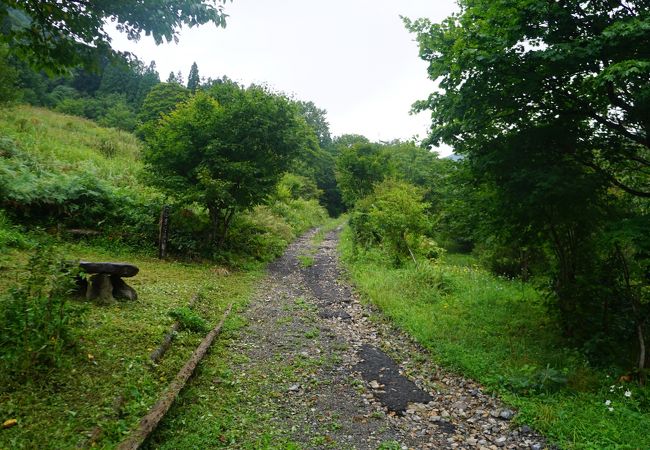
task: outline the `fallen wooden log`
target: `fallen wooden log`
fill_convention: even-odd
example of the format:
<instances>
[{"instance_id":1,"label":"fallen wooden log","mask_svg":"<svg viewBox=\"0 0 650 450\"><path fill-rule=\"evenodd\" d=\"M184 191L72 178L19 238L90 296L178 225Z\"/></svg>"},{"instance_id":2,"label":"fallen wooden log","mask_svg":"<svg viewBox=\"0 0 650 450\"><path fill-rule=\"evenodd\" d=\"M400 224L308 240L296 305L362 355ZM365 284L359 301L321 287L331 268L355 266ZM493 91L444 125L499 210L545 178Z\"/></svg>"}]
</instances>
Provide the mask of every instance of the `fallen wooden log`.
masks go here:
<instances>
[{"instance_id":1,"label":"fallen wooden log","mask_svg":"<svg viewBox=\"0 0 650 450\"><path fill-rule=\"evenodd\" d=\"M66 229L62 231L64 231L67 233L75 235L86 236L97 236L101 234L101 232L96 230L86 229Z\"/></svg>"},{"instance_id":2,"label":"fallen wooden log","mask_svg":"<svg viewBox=\"0 0 650 450\"><path fill-rule=\"evenodd\" d=\"M161 344L150 354L150 359L153 364L157 364L164 355L171 345L173 339L176 334L180 328L180 323L176 320L168 332L166 333ZM196 293L192 298L189 303L188 307L191 308L196 302L200 298L200 294Z\"/></svg>"},{"instance_id":3,"label":"fallen wooden log","mask_svg":"<svg viewBox=\"0 0 650 450\"><path fill-rule=\"evenodd\" d=\"M138 426L117 448L119 450L134 450L138 449L159 423L167 412L193 372L198 364L202 359L220 331L234 304L231 303L228 307L219 323L203 340L194 352L191 357L179 372L166 391L152 408L147 415L142 418Z\"/></svg>"}]
</instances>

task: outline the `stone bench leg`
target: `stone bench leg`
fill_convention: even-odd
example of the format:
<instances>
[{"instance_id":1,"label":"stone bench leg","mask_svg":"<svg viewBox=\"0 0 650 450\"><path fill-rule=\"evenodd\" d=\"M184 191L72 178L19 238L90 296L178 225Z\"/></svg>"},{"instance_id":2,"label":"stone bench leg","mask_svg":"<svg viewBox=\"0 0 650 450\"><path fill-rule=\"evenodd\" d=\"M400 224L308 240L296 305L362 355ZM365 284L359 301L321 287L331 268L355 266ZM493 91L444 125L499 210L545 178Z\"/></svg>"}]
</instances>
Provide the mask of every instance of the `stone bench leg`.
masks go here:
<instances>
[{"instance_id":1,"label":"stone bench leg","mask_svg":"<svg viewBox=\"0 0 650 450\"><path fill-rule=\"evenodd\" d=\"M90 277L86 293L86 298L90 300L96 300L100 303L110 303L114 301L113 292L113 285L111 281L111 276L107 274L95 274Z\"/></svg>"},{"instance_id":2,"label":"stone bench leg","mask_svg":"<svg viewBox=\"0 0 650 450\"><path fill-rule=\"evenodd\" d=\"M86 298L90 300L94 300L104 304L112 303L116 299L137 300L137 293L133 288L127 284L118 276L106 274L96 274L90 277L86 292Z\"/></svg>"},{"instance_id":3,"label":"stone bench leg","mask_svg":"<svg viewBox=\"0 0 650 450\"><path fill-rule=\"evenodd\" d=\"M137 294L135 290L130 286L123 281L124 280L116 275L111 276L111 280L113 287L112 293L115 299L120 299L133 300L137 300Z\"/></svg>"}]
</instances>

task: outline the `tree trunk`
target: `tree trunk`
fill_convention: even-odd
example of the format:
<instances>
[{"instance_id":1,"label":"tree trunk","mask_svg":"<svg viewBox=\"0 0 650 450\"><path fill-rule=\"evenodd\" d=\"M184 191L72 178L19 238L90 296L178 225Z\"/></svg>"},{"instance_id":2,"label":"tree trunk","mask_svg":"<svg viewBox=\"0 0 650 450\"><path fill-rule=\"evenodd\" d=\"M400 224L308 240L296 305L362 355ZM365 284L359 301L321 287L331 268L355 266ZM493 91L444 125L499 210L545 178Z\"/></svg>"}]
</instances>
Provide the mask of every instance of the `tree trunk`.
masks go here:
<instances>
[{"instance_id":1,"label":"tree trunk","mask_svg":"<svg viewBox=\"0 0 650 450\"><path fill-rule=\"evenodd\" d=\"M639 356L638 360L639 378L640 385L644 385L646 380L645 367L646 356L645 339L643 327L643 323L637 323L637 335L639 343Z\"/></svg>"},{"instance_id":2,"label":"tree trunk","mask_svg":"<svg viewBox=\"0 0 650 450\"><path fill-rule=\"evenodd\" d=\"M209 213L212 227L210 239L212 243L216 245L216 247L220 249L224 247L229 227L236 210L236 208L218 208L214 207L209 209Z\"/></svg>"},{"instance_id":3,"label":"tree trunk","mask_svg":"<svg viewBox=\"0 0 650 450\"><path fill-rule=\"evenodd\" d=\"M616 252L622 266L624 279L626 287L627 296L631 303L632 309L633 310L639 348L638 362L637 366L639 375L639 381L641 385L645 384L646 354L646 349L644 327L645 319L642 315L642 307L639 300L634 294L630 278L630 273L624 253L618 244L616 244Z\"/></svg>"}]
</instances>

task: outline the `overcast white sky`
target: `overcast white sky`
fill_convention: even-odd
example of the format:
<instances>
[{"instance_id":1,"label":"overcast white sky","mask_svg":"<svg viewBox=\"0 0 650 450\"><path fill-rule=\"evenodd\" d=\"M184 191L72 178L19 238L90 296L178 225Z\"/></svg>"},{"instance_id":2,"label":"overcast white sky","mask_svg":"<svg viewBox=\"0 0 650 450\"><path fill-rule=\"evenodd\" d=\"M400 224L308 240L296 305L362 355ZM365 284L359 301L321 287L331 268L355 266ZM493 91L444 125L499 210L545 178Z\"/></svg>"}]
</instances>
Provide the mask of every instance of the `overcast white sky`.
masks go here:
<instances>
[{"instance_id":1,"label":"overcast white sky","mask_svg":"<svg viewBox=\"0 0 650 450\"><path fill-rule=\"evenodd\" d=\"M426 63L418 58L418 49L413 36L405 30L399 15L411 18L426 17L438 22L457 10L455 0L274 0L236 0L225 5L229 23L225 29L208 26L183 30L178 44L155 45L152 39L145 37L138 43L129 42L121 35L113 34L115 48L132 52L145 62L155 60L163 82L171 71L182 71L185 79L192 63L197 62L201 76L215 78L225 75L246 85L252 83L265 84L302 100L310 100L326 111L332 134L359 133L373 140L409 139L415 136L425 137L429 126L429 114L409 115L411 104L432 92L436 86L427 78ZM441 149L440 154L449 154L449 149Z\"/></svg>"}]
</instances>

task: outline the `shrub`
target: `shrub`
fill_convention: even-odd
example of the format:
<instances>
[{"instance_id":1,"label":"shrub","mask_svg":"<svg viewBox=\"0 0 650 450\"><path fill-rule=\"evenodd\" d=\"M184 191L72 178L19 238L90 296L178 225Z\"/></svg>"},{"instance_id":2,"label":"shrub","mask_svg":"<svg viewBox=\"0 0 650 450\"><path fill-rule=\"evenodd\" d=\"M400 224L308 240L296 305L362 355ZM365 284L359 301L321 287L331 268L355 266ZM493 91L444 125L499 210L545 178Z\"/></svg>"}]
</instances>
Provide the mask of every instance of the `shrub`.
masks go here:
<instances>
[{"instance_id":1,"label":"shrub","mask_svg":"<svg viewBox=\"0 0 650 450\"><path fill-rule=\"evenodd\" d=\"M80 308L69 304L69 295L75 287L75 277L78 273L78 269L62 262L61 257L54 248L46 244L40 244L27 264L28 274L23 281L11 288L7 294L0 298L0 364L5 374L29 377L42 370L61 365L64 355L75 343L74 325L80 316Z\"/></svg>"},{"instance_id":2,"label":"shrub","mask_svg":"<svg viewBox=\"0 0 650 450\"><path fill-rule=\"evenodd\" d=\"M127 131L133 131L136 126L136 115L132 108L123 99L119 99L115 103L108 107L104 115L99 120L99 124L103 126L121 129Z\"/></svg>"},{"instance_id":3,"label":"shrub","mask_svg":"<svg viewBox=\"0 0 650 450\"><path fill-rule=\"evenodd\" d=\"M154 242L157 232L156 228L159 208L151 207L161 202L158 193L148 190L135 190L131 188L116 188L100 179L92 170L68 173L49 168L32 156L17 148L9 140L0 140L0 154L10 154L11 158L0 158L0 207L5 208L7 214L21 222L43 227L58 226L73 228L99 228L131 243L140 244L145 240ZM112 140L106 140L107 146L102 152L116 151Z\"/></svg>"},{"instance_id":4,"label":"shrub","mask_svg":"<svg viewBox=\"0 0 650 450\"><path fill-rule=\"evenodd\" d=\"M286 173L280 180L276 188L275 199L281 201L287 202L289 200L303 199L306 200L317 200L321 197L323 193L318 187L315 181L303 176L290 173Z\"/></svg>"},{"instance_id":5,"label":"shrub","mask_svg":"<svg viewBox=\"0 0 650 450\"><path fill-rule=\"evenodd\" d=\"M0 252L7 248L17 248L21 249L28 247L28 239L22 234L20 230L11 223L7 217L4 211L0 210Z\"/></svg>"},{"instance_id":6,"label":"shrub","mask_svg":"<svg viewBox=\"0 0 650 450\"><path fill-rule=\"evenodd\" d=\"M317 200L307 200L299 198L297 199L291 199L283 201L278 201L270 205L269 207L273 213L283 218L291 227L294 234L298 235L324 221L327 217L327 211L319 204Z\"/></svg>"},{"instance_id":7,"label":"shrub","mask_svg":"<svg viewBox=\"0 0 650 450\"><path fill-rule=\"evenodd\" d=\"M382 248L396 265L400 265L403 259L412 256L414 248L438 247L428 241L422 245L423 237L429 232L429 225L426 211L428 206L423 200L424 190L403 181L388 179L376 185L372 194L358 201L351 215L350 222L354 243L366 249L374 246ZM429 254L434 255L440 252L426 250Z\"/></svg>"},{"instance_id":8,"label":"shrub","mask_svg":"<svg viewBox=\"0 0 650 450\"><path fill-rule=\"evenodd\" d=\"M243 213L236 217L229 234L228 241L228 250L244 255L253 257L261 261L267 261L282 254L287 245L295 236L292 228L283 217L276 214L267 206L260 205L247 212Z\"/></svg>"},{"instance_id":9,"label":"shrub","mask_svg":"<svg viewBox=\"0 0 650 450\"><path fill-rule=\"evenodd\" d=\"M64 85L59 85L54 88L47 96L47 102L49 106L55 107L63 102L67 100L76 100L80 98L80 95L78 91L72 87Z\"/></svg>"},{"instance_id":10,"label":"shrub","mask_svg":"<svg viewBox=\"0 0 650 450\"><path fill-rule=\"evenodd\" d=\"M184 207L172 205L170 215L170 230L168 246L171 252L187 256L192 258L201 257L207 257L211 256L211 249L209 245L206 245L210 231L210 222L206 212L195 205L191 205Z\"/></svg>"}]
</instances>

